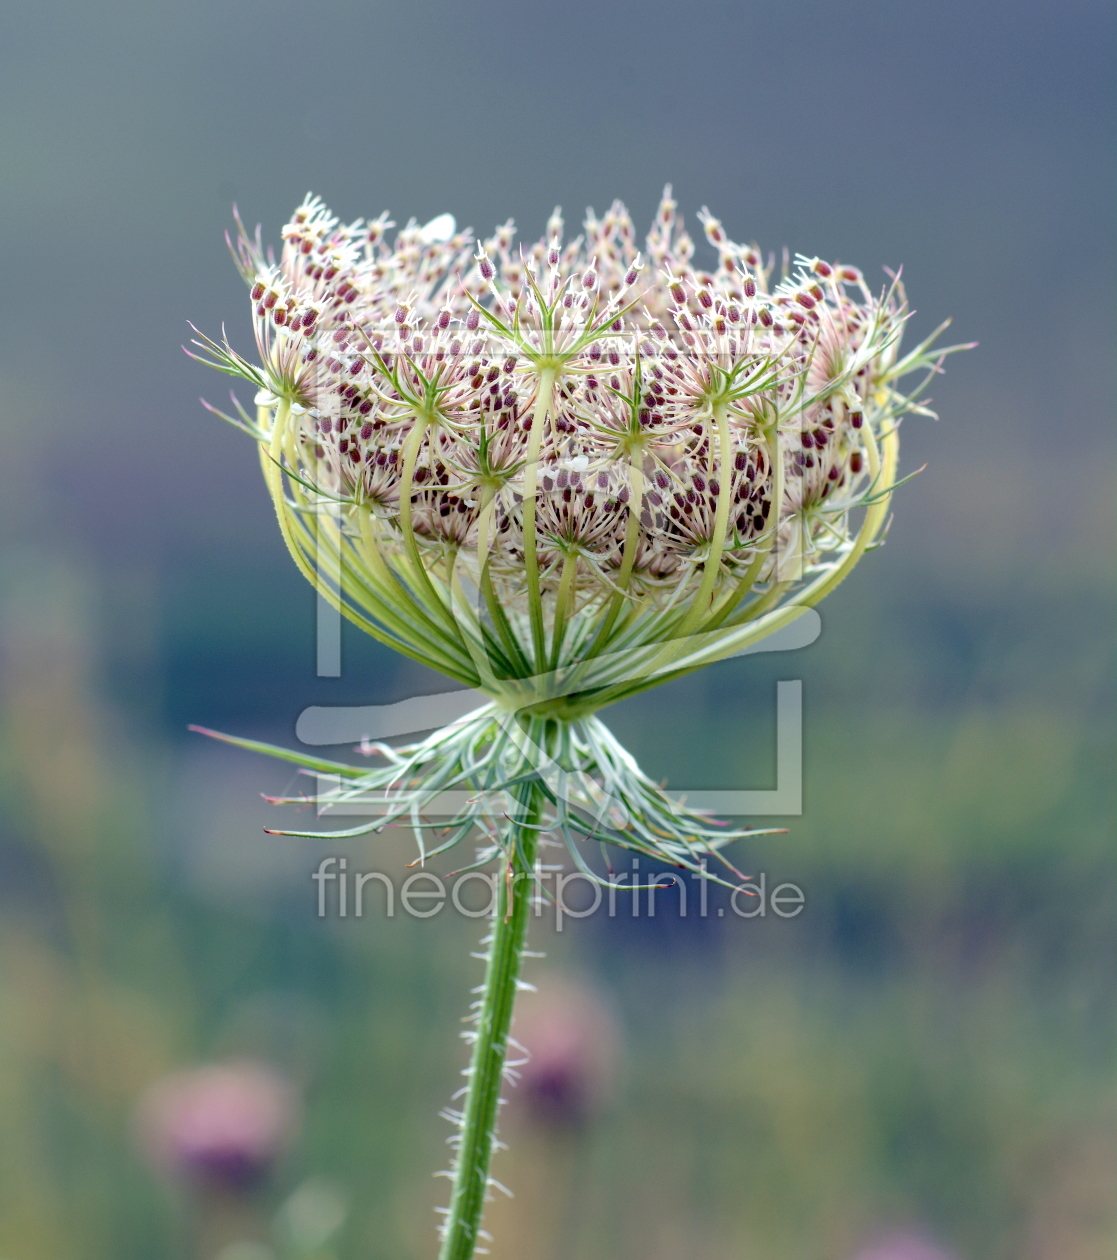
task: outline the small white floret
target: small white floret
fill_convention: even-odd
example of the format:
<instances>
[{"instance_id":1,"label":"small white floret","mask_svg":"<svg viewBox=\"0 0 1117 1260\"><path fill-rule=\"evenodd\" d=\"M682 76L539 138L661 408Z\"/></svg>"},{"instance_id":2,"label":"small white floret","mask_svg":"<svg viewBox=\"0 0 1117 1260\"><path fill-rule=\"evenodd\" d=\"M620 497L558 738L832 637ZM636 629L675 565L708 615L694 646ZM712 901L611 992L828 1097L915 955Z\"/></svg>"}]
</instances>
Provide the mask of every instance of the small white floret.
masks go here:
<instances>
[{"instance_id":1,"label":"small white floret","mask_svg":"<svg viewBox=\"0 0 1117 1260\"><path fill-rule=\"evenodd\" d=\"M434 218L420 229L420 238L424 244L440 243L448 241L454 234L456 229L456 219L451 213L444 213Z\"/></svg>"}]
</instances>

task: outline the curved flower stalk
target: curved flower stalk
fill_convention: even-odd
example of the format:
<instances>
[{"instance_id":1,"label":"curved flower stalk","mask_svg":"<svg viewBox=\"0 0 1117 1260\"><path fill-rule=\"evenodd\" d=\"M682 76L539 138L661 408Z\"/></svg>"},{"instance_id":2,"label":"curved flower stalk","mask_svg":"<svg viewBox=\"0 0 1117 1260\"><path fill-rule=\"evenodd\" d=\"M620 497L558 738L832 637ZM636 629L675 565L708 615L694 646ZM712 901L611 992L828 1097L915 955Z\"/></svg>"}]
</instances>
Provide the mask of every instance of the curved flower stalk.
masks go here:
<instances>
[{"instance_id":1,"label":"curved flower stalk","mask_svg":"<svg viewBox=\"0 0 1117 1260\"><path fill-rule=\"evenodd\" d=\"M368 770L240 742L337 778L318 802L333 806L374 790L385 798L387 813L340 835L356 835L408 820L425 859L479 835L478 865L498 859L505 873L491 943L442 1257L463 1260L476 1248L538 837L558 833L585 874L587 839L618 845L696 871L739 835L665 797L594 715L601 707L740 651L789 623L828 594L882 537L897 476L899 424L906 413L927 413L921 390L953 348L933 349L934 336L903 357L898 351L909 308L899 278L875 296L855 268L803 256L777 280L755 246L735 244L706 210L699 216L717 266L701 270L668 187L641 254L627 210L618 202L568 242L557 210L539 242L514 249L511 223L478 244L446 215L421 228L412 221L389 243L387 217L345 225L310 196L285 228L278 261L241 228L231 247L251 294L257 361L198 334L198 358L253 385L255 411L224 417L254 437L281 531L296 565L326 599L375 639L491 697L481 709L409 748L372 747L383 764ZM450 788L466 788L468 805L447 825L426 822L433 799Z\"/></svg>"}]
</instances>

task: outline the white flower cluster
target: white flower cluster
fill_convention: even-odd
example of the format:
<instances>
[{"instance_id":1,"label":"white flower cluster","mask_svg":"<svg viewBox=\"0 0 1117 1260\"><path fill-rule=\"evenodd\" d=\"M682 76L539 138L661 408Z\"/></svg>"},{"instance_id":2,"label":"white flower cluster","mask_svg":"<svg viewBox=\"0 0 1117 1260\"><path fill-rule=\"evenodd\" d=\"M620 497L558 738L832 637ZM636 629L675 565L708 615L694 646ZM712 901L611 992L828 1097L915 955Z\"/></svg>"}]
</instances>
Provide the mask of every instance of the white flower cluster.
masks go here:
<instances>
[{"instance_id":1,"label":"white flower cluster","mask_svg":"<svg viewBox=\"0 0 1117 1260\"><path fill-rule=\"evenodd\" d=\"M327 514L338 523L336 586L348 613L394 645L446 669L432 642L460 637L454 585L464 575L488 605L484 653L502 676L523 677L606 649L716 630L761 616L808 580L836 574L872 541L854 519L859 508L881 528L879 506L894 481L897 422L914 405L893 383L915 367L936 367L925 346L897 361L906 304L898 282L875 298L855 268L805 257L777 284L756 247L735 244L706 210L700 215L717 267L702 271L667 188L641 255L631 220L619 201L600 219L589 213L581 235L565 244L558 211L534 246L515 248L511 222L477 246L446 214L423 227L410 223L389 242L387 217L344 225L316 198L307 198L285 229L278 263L242 230L233 250L251 291L259 364L205 339L215 365L257 385L257 417L240 421L264 445L266 470L289 544L309 576ZM477 655L463 642L460 662ZM446 670L471 679L476 669Z\"/></svg>"}]
</instances>

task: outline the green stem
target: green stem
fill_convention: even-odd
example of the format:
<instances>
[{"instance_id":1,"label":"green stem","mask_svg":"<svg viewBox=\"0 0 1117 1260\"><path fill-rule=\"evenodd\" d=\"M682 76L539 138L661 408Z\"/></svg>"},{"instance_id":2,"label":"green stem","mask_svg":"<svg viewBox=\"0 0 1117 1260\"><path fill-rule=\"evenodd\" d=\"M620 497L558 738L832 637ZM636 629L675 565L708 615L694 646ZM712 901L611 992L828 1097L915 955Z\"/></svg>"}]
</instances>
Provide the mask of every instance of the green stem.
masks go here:
<instances>
[{"instance_id":1,"label":"green stem","mask_svg":"<svg viewBox=\"0 0 1117 1260\"><path fill-rule=\"evenodd\" d=\"M640 517L643 505L644 481L642 470L638 461L634 458L629 467L629 508L621 566L617 581L617 588L590 644L583 659L589 660L600 654L608 644L614 625L624 603L634 565L640 537Z\"/></svg>"},{"instance_id":2,"label":"green stem","mask_svg":"<svg viewBox=\"0 0 1117 1260\"><path fill-rule=\"evenodd\" d=\"M428 426L417 418L404 446L400 493L400 523L407 555L411 563L416 590L421 594L426 593L431 610L438 614L448 627L454 640L464 646L463 639L452 612L436 591L419 551L414 532L412 517L415 466L424 435Z\"/></svg>"},{"instance_id":3,"label":"green stem","mask_svg":"<svg viewBox=\"0 0 1117 1260\"><path fill-rule=\"evenodd\" d=\"M536 499L539 462L548 410L551 405L556 374L552 367L540 370L537 397L533 415L526 462L524 468L523 511L523 533L528 600L536 667L539 672L546 670L545 639L537 549L536 522Z\"/></svg>"},{"instance_id":4,"label":"green stem","mask_svg":"<svg viewBox=\"0 0 1117 1260\"><path fill-rule=\"evenodd\" d=\"M718 436L719 458L719 491L715 513L715 521L701 582L690 609L676 633L681 640L691 634L699 622L707 613L719 576L720 564L725 542L732 499L731 492L732 453L726 405L718 403L713 406L713 418Z\"/></svg>"},{"instance_id":5,"label":"green stem","mask_svg":"<svg viewBox=\"0 0 1117 1260\"><path fill-rule=\"evenodd\" d=\"M705 631L716 629L729 616L740 610L740 603L753 587L765 562L776 550L783 499L785 474L777 429L774 423L767 436L766 443L769 465L772 476L772 487L770 515L772 521L767 542L762 546L737 585L701 629ZM743 621L760 614L775 600L765 602L766 596L758 600ZM780 589L774 572L769 595L774 595Z\"/></svg>"},{"instance_id":6,"label":"green stem","mask_svg":"<svg viewBox=\"0 0 1117 1260\"><path fill-rule=\"evenodd\" d=\"M474 1044L451 1199L439 1260L473 1260L489 1185L489 1174L509 1035L530 910L533 870L539 833L534 828L538 822L542 795L537 780L528 780L518 795L522 812L520 822L513 822L507 858L500 873L494 920ZM535 738L540 732L531 730L524 737Z\"/></svg>"},{"instance_id":7,"label":"green stem","mask_svg":"<svg viewBox=\"0 0 1117 1260\"><path fill-rule=\"evenodd\" d=\"M564 558L556 601L554 618L552 651L550 665L550 671L557 671L568 613L573 604L573 596L577 567L577 552L571 551Z\"/></svg>"}]
</instances>

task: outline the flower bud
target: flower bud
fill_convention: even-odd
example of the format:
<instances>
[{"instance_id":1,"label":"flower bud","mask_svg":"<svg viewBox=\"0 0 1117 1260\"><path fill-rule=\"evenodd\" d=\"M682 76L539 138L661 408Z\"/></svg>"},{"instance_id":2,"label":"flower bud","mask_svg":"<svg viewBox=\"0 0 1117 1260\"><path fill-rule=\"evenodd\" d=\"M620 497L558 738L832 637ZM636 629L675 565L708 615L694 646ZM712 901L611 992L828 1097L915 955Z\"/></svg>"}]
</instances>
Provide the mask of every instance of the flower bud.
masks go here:
<instances>
[{"instance_id":1,"label":"flower bud","mask_svg":"<svg viewBox=\"0 0 1117 1260\"><path fill-rule=\"evenodd\" d=\"M719 221L708 216L704 209L705 218L704 225L706 236L711 243L716 245L720 244L726 240L724 229Z\"/></svg>"}]
</instances>

